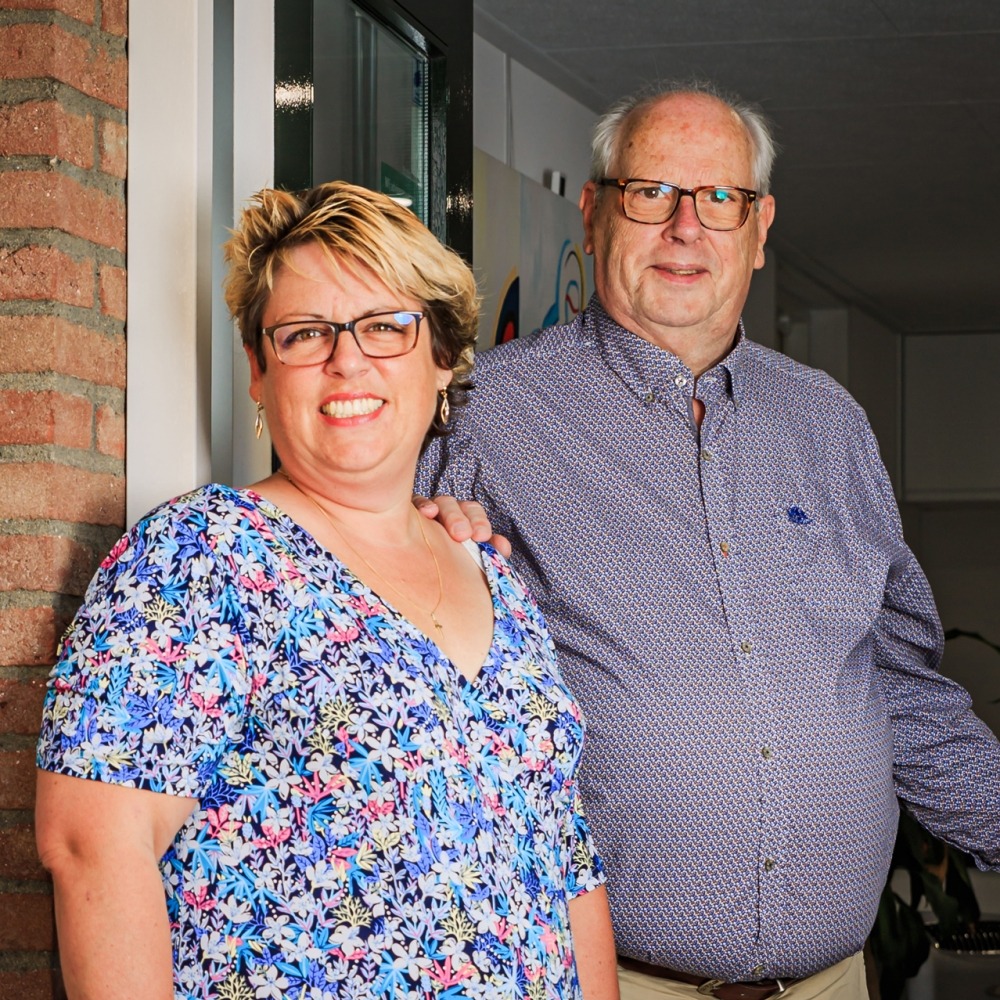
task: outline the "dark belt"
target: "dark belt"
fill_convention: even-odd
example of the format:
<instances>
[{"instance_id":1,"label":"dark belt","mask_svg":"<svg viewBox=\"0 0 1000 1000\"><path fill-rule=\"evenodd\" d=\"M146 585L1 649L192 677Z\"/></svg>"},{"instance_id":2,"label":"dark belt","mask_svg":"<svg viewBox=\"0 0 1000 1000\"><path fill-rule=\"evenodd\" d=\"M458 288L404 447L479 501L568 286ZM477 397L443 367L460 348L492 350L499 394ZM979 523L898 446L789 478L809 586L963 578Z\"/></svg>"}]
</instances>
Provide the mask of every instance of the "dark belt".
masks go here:
<instances>
[{"instance_id":1,"label":"dark belt","mask_svg":"<svg viewBox=\"0 0 1000 1000\"><path fill-rule=\"evenodd\" d=\"M617 961L623 968L653 977L662 978L695 986L699 994L717 998L717 1000L762 1000L782 994L791 986L802 980L796 979L768 980L729 983L722 980L702 977L647 963L623 956L618 956Z\"/></svg>"}]
</instances>

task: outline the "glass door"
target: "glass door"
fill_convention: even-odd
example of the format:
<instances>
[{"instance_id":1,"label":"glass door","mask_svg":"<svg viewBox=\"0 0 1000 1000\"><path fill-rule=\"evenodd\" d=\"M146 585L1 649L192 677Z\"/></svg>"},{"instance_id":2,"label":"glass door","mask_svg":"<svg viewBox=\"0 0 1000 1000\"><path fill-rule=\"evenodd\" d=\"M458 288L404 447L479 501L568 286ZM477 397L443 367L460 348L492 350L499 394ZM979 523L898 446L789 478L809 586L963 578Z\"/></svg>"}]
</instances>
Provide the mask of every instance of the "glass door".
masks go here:
<instances>
[{"instance_id":1,"label":"glass door","mask_svg":"<svg viewBox=\"0 0 1000 1000\"><path fill-rule=\"evenodd\" d=\"M436 234L469 258L471 254L471 2L453 0L446 6L435 0L409 0L406 6L393 0L285 0L275 6L275 183L292 190L335 179L343 179L384 192L412 209Z\"/></svg>"}]
</instances>

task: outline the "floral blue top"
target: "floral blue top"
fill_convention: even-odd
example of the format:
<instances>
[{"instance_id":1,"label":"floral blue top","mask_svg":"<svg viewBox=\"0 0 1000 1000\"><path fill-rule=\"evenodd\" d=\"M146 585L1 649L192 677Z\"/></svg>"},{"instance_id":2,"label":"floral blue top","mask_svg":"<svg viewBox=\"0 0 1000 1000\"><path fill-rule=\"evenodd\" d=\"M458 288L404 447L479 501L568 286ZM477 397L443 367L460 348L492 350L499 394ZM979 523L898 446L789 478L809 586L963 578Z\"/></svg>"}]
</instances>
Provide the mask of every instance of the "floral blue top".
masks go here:
<instances>
[{"instance_id":1,"label":"floral blue top","mask_svg":"<svg viewBox=\"0 0 1000 1000\"><path fill-rule=\"evenodd\" d=\"M425 635L390 607L285 514L255 493L211 484L154 510L114 547L92 583L51 676L38 752L41 769L198 799L199 805L161 862L174 943L176 997L230 999L579 997L568 919L567 901L604 881L581 810L575 777L583 736L581 713L560 677L543 618L504 559L484 544L480 558L493 595L494 641L479 675L469 682Z\"/></svg>"}]
</instances>

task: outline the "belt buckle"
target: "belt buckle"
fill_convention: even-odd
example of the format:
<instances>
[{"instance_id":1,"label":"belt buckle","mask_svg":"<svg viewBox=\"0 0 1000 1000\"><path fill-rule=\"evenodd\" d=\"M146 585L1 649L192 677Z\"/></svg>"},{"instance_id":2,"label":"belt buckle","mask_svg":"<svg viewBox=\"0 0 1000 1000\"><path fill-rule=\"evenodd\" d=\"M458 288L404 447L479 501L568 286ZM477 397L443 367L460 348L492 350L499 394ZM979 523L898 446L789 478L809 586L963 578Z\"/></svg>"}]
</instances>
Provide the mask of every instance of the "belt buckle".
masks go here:
<instances>
[{"instance_id":1,"label":"belt buckle","mask_svg":"<svg viewBox=\"0 0 1000 1000\"><path fill-rule=\"evenodd\" d=\"M719 979L709 979L697 987L698 994L706 996L714 996L714 991L720 987L726 985L726 981Z\"/></svg>"}]
</instances>

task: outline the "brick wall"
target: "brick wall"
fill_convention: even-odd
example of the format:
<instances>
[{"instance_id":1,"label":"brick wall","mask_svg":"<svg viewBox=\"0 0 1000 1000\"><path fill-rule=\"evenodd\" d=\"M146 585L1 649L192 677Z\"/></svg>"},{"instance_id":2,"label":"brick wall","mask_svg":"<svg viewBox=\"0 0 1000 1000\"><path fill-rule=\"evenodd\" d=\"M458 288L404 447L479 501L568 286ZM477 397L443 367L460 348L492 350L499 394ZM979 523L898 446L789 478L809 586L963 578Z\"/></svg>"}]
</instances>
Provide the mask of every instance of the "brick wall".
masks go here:
<instances>
[{"instance_id":1,"label":"brick wall","mask_svg":"<svg viewBox=\"0 0 1000 1000\"><path fill-rule=\"evenodd\" d=\"M50 883L36 859L32 826L34 745L46 677L59 636L78 605L90 576L124 524L125 208L127 69L126 54L127 0L0 0L0 1000L47 1000L62 996L55 956Z\"/></svg>"}]
</instances>

